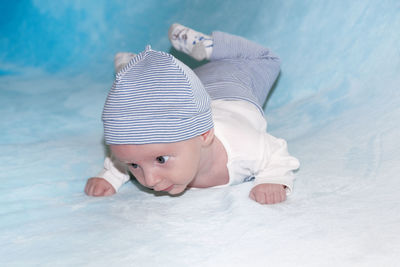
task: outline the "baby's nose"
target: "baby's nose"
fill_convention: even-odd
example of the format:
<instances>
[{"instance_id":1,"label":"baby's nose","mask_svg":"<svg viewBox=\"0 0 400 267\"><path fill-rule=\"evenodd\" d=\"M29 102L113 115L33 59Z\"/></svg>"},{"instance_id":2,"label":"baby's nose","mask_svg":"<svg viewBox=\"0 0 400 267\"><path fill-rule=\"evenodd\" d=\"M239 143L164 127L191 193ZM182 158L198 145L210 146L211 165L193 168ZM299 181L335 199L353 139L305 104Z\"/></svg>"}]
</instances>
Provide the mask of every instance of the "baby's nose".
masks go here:
<instances>
[{"instance_id":1,"label":"baby's nose","mask_svg":"<svg viewBox=\"0 0 400 267\"><path fill-rule=\"evenodd\" d=\"M154 172L150 172L145 175L145 181L147 186L149 187L153 187L161 181L161 180L158 175L157 176Z\"/></svg>"}]
</instances>

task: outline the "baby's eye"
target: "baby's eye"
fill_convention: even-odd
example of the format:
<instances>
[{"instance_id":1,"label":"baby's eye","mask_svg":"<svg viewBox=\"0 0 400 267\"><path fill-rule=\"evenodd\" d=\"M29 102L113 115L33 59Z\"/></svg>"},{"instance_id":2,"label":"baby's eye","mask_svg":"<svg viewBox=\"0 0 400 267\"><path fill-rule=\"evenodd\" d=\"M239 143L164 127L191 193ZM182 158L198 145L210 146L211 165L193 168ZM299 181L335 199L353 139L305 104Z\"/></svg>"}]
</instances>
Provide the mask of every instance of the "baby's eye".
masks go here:
<instances>
[{"instance_id":1,"label":"baby's eye","mask_svg":"<svg viewBox=\"0 0 400 267\"><path fill-rule=\"evenodd\" d=\"M168 161L169 157L170 156L159 156L156 158L157 162L162 164Z\"/></svg>"},{"instance_id":2,"label":"baby's eye","mask_svg":"<svg viewBox=\"0 0 400 267\"><path fill-rule=\"evenodd\" d=\"M138 164L132 163L130 164L133 169L134 169L138 168Z\"/></svg>"}]
</instances>

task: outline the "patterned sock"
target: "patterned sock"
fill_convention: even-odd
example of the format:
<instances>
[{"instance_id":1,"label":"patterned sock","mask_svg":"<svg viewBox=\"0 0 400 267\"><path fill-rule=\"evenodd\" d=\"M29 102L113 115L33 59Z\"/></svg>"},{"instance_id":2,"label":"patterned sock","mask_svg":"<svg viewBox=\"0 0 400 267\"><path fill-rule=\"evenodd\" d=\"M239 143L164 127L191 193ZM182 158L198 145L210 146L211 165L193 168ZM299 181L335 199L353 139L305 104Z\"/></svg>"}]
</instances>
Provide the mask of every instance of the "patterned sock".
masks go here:
<instances>
[{"instance_id":1,"label":"patterned sock","mask_svg":"<svg viewBox=\"0 0 400 267\"><path fill-rule=\"evenodd\" d=\"M176 23L171 25L168 34L169 38L172 45L176 50L181 51L189 55L195 59L200 61L204 59L209 59L212 53L213 41L212 37L196 31L192 29Z\"/></svg>"},{"instance_id":2,"label":"patterned sock","mask_svg":"<svg viewBox=\"0 0 400 267\"><path fill-rule=\"evenodd\" d=\"M127 52L120 52L115 55L114 60L115 73L117 73L130 62L130 60L136 56L135 54Z\"/></svg>"}]
</instances>

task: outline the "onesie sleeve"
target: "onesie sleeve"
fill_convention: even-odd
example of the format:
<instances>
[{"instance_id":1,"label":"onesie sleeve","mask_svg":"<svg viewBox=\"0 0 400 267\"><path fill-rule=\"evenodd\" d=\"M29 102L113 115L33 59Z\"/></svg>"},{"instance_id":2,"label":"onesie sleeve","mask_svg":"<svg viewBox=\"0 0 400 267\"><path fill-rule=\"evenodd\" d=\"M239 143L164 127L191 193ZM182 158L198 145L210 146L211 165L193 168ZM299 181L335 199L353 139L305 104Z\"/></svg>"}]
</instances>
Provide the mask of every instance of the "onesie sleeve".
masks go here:
<instances>
[{"instance_id":1,"label":"onesie sleeve","mask_svg":"<svg viewBox=\"0 0 400 267\"><path fill-rule=\"evenodd\" d=\"M288 194L292 193L293 187L294 174L293 171L299 168L300 164L299 161L288 153L287 144L285 140L274 137L266 132L264 136L265 140L265 148L263 160L260 167L259 171L255 175L255 185L266 183L279 184L285 185Z\"/></svg>"},{"instance_id":2,"label":"onesie sleeve","mask_svg":"<svg viewBox=\"0 0 400 267\"><path fill-rule=\"evenodd\" d=\"M110 157L106 157L104 161L104 167L102 171L96 176L104 179L108 182L113 186L116 191L125 183L131 178L127 172L126 166L121 162L119 161L114 157L112 156Z\"/></svg>"}]
</instances>

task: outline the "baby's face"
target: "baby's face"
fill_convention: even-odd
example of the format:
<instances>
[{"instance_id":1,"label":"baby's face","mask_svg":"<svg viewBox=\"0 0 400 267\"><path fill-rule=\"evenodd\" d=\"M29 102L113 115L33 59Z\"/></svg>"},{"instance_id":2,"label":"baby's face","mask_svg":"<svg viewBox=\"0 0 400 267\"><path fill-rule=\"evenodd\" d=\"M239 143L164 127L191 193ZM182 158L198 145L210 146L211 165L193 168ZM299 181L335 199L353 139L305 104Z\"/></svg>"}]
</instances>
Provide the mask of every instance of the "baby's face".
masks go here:
<instances>
[{"instance_id":1,"label":"baby's face","mask_svg":"<svg viewBox=\"0 0 400 267\"><path fill-rule=\"evenodd\" d=\"M139 182L146 187L151 188L157 191L165 191L172 195L181 193L196 178L200 166L201 148L202 145L200 136L191 139L175 143L159 144L131 145L110 145L112 153L121 161L128 165L129 169Z\"/></svg>"}]
</instances>

